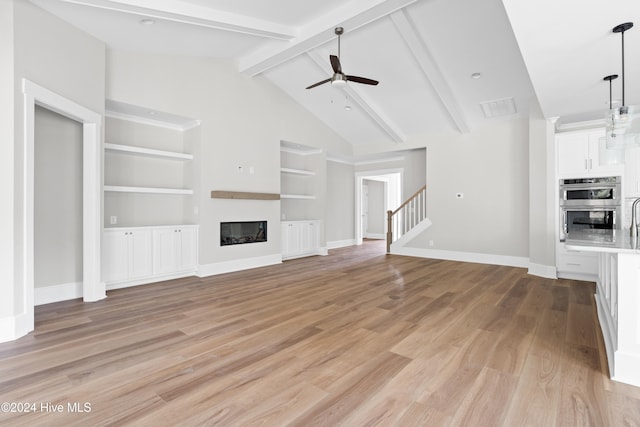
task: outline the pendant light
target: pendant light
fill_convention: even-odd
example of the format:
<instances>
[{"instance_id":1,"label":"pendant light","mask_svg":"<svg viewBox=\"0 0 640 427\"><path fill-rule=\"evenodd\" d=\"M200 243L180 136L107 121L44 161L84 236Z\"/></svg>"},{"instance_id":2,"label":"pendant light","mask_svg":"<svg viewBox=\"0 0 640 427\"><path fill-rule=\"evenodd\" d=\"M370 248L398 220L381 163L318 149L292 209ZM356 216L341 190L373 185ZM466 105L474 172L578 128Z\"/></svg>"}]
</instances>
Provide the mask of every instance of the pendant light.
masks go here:
<instances>
[{"instance_id":1,"label":"pendant light","mask_svg":"<svg viewBox=\"0 0 640 427\"><path fill-rule=\"evenodd\" d=\"M606 149L615 149L620 147L620 140L619 136L622 134L616 132L621 130L616 128L616 124L619 123L619 111L613 108L612 89L612 81L618 78L617 74L604 76L603 80L609 82L609 109L606 116L606 127L607 131L606 144ZM618 122L616 122L616 118L618 118Z\"/></svg>"},{"instance_id":2,"label":"pendant light","mask_svg":"<svg viewBox=\"0 0 640 427\"><path fill-rule=\"evenodd\" d=\"M634 124L634 115L640 108L635 106L630 106L626 105L625 92L625 56L624 33L633 27L633 22L627 22L613 27L612 33L621 33L622 61L621 77L622 89L622 105L617 109L612 108L611 84L612 80L618 77L617 75L608 76L603 79L610 82L610 108L607 114L607 147L613 149L618 149L627 145L634 145L637 141L637 130L632 128L632 124L638 127L640 120L636 119Z\"/></svg>"},{"instance_id":3,"label":"pendant light","mask_svg":"<svg viewBox=\"0 0 640 427\"><path fill-rule=\"evenodd\" d=\"M599 139L599 165L604 165L623 164L625 156L625 147L624 140L620 135L616 133L616 125L612 118L616 113L613 108L612 89L612 81L618 78L618 75L615 74L604 77L603 80L609 82L609 112L607 113L606 130L606 136Z\"/></svg>"}]
</instances>

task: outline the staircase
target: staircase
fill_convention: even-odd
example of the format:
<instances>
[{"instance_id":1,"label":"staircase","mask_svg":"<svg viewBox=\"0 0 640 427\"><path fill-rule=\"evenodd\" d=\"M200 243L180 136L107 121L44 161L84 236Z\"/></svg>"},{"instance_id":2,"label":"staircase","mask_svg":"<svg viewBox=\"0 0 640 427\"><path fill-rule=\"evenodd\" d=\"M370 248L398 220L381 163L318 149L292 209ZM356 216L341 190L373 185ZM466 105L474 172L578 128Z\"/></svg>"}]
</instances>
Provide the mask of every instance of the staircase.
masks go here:
<instances>
[{"instance_id":1,"label":"staircase","mask_svg":"<svg viewBox=\"0 0 640 427\"><path fill-rule=\"evenodd\" d=\"M425 230L432 224L426 215L426 184L415 193L399 207L393 211L387 211L387 253L391 253L391 244L397 244L402 245L412 239Z\"/></svg>"}]
</instances>

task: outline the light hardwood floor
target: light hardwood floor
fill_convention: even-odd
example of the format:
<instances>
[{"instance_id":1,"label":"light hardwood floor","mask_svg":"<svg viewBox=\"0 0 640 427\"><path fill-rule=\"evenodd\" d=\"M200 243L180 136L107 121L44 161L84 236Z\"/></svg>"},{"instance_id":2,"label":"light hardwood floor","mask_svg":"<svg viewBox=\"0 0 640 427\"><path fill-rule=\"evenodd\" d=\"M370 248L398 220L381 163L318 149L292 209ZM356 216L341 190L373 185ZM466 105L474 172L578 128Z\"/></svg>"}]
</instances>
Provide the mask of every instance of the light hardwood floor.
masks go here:
<instances>
[{"instance_id":1,"label":"light hardwood floor","mask_svg":"<svg viewBox=\"0 0 640 427\"><path fill-rule=\"evenodd\" d=\"M0 413L1 425L76 425L363 426L378 425L409 426L640 426L640 389L609 380L594 304L592 283L563 280L549 280L527 275L525 269L385 255L383 242L372 241L362 246L331 250L329 256L288 261L281 265L201 279L190 278L108 292L108 299L95 303L65 302L36 307L36 332L15 342L0 344L0 401L36 404L36 413ZM78 404L85 412L70 412L68 405ZM61 413L50 412L59 404L64 405Z\"/></svg>"}]
</instances>

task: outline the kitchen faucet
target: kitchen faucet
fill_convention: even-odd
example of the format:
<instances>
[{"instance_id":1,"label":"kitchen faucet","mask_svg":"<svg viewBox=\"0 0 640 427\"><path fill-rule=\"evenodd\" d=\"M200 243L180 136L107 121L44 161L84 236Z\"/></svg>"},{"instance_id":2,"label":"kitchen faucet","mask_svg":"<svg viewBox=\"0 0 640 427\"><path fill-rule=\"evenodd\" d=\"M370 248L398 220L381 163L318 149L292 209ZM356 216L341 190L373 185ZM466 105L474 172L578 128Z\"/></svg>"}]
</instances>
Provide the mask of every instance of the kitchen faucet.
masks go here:
<instances>
[{"instance_id":1,"label":"kitchen faucet","mask_svg":"<svg viewBox=\"0 0 640 427\"><path fill-rule=\"evenodd\" d=\"M632 205L632 216L631 221L630 234L632 238L637 239L638 235L638 226L636 210L637 205L640 201L640 198L636 198L638 199L635 199Z\"/></svg>"}]
</instances>

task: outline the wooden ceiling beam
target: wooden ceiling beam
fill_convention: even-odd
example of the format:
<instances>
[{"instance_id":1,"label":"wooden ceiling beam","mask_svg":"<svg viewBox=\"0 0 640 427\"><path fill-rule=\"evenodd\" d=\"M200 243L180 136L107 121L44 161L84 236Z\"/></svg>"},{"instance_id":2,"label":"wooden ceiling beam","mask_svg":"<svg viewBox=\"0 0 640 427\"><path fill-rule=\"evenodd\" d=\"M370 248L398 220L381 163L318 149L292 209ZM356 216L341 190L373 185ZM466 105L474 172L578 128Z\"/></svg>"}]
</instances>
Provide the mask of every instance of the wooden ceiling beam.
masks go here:
<instances>
[{"instance_id":1,"label":"wooden ceiling beam","mask_svg":"<svg viewBox=\"0 0 640 427\"><path fill-rule=\"evenodd\" d=\"M170 2L153 0L63 0L65 2L148 17L234 32L267 38L282 40L290 40L298 36L295 28L268 21L237 14L221 11L181 1Z\"/></svg>"},{"instance_id":2,"label":"wooden ceiling beam","mask_svg":"<svg viewBox=\"0 0 640 427\"><path fill-rule=\"evenodd\" d=\"M470 133L470 127L466 120L456 97L450 87L445 77L438 66L429 48L426 43L418 34L404 11L399 10L390 14L390 18L409 49L419 65L421 70L432 86L453 122L461 133Z\"/></svg>"},{"instance_id":3,"label":"wooden ceiling beam","mask_svg":"<svg viewBox=\"0 0 640 427\"><path fill-rule=\"evenodd\" d=\"M300 30L300 34L285 45L269 46L240 59L239 64L239 71L251 76L255 76L308 51L335 39L334 28L341 25L350 32L360 27L382 18L413 3L418 0L359 0L349 2L325 15L306 25Z\"/></svg>"}]
</instances>

